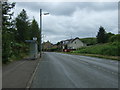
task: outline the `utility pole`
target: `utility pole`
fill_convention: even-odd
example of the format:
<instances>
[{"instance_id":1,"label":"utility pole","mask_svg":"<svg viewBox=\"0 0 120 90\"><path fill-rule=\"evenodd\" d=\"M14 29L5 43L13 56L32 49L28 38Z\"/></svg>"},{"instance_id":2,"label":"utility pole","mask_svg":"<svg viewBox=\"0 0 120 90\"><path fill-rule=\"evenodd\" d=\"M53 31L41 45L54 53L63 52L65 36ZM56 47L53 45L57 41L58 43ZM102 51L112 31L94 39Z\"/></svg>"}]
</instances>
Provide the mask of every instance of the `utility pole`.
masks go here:
<instances>
[{"instance_id":1,"label":"utility pole","mask_svg":"<svg viewBox=\"0 0 120 90\"><path fill-rule=\"evenodd\" d=\"M42 34L41 36L42 30L42 9L40 9L40 58L42 55L42 41L41 43L42 39Z\"/></svg>"}]
</instances>

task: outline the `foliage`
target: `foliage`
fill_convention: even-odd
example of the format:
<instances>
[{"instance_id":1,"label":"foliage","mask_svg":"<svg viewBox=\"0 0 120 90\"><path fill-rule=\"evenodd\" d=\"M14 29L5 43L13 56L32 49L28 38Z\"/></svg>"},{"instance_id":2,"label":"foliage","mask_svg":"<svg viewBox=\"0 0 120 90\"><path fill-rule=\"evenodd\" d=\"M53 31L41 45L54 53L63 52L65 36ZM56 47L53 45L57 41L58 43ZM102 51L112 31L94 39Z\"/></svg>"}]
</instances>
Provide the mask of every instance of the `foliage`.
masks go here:
<instances>
[{"instance_id":1,"label":"foliage","mask_svg":"<svg viewBox=\"0 0 120 90\"><path fill-rule=\"evenodd\" d=\"M61 44L61 42L57 42L56 46L57 44L57 46Z\"/></svg>"},{"instance_id":2,"label":"foliage","mask_svg":"<svg viewBox=\"0 0 120 90\"><path fill-rule=\"evenodd\" d=\"M34 19L33 19L31 24L30 25L30 39L33 39L33 37L37 37L37 40L39 46L40 44L40 33L39 26L36 20ZM38 46L38 48L39 48L39 47Z\"/></svg>"},{"instance_id":3,"label":"foliage","mask_svg":"<svg viewBox=\"0 0 120 90\"><path fill-rule=\"evenodd\" d=\"M50 49L45 49L45 51L50 51L51 52L58 51L58 48L48 48Z\"/></svg>"},{"instance_id":4,"label":"foliage","mask_svg":"<svg viewBox=\"0 0 120 90\"><path fill-rule=\"evenodd\" d=\"M40 34L39 33L39 27L37 21L34 19L33 19L31 24L30 27L30 38L31 40L34 36L35 37L39 38Z\"/></svg>"},{"instance_id":5,"label":"foliage","mask_svg":"<svg viewBox=\"0 0 120 90\"><path fill-rule=\"evenodd\" d=\"M116 41L120 42L120 34L115 34L117 35L112 35L114 36L110 37L109 41L112 42Z\"/></svg>"},{"instance_id":6,"label":"foliage","mask_svg":"<svg viewBox=\"0 0 120 90\"><path fill-rule=\"evenodd\" d=\"M12 3L4 2L2 4L2 56L3 60L2 58L3 63L5 63L9 60L9 56L10 57L12 53L11 44L14 40L13 37L14 39L13 34L13 33L15 29L11 27L13 27L13 22L12 18L13 12L10 11L14 8L15 4L16 3Z\"/></svg>"},{"instance_id":7,"label":"foliage","mask_svg":"<svg viewBox=\"0 0 120 90\"><path fill-rule=\"evenodd\" d=\"M100 44L97 45L85 47L78 49L80 50L74 51L77 53L81 53L92 54L96 54L107 55L116 56L120 56L120 51L119 53L120 49L120 42L114 42L110 43Z\"/></svg>"},{"instance_id":8,"label":"foliage","mask_svg":"<svg viewBox=\"0 0 120 90\"><path fill-rule=\"evenodd\" d=\"M110 32L108 33L106 33L106 42L110 42L110 39L113 35L114 37L114 34Z\"/></svg>"},{"instance_id":9,"label":"foliage","mask_svg":"<svg viewBox=\"0 0 120 90\"><path fill-rule=\"evenodd\" d=\"M93 37L89 38L83 38L79 39L84 43L88 45L87 46L91 45L95 45L97 42L96 38L91 38Z\"/></svg>"},{"instance_id":10,"label":"foliage","mask_svg":"<svg viewBox=\"0 0 120 90\"><path fill-rule=\"evenodd\" d=\"M100 25L99 31L96 37L97 37L97 42L100 43L105 43L106 41L106 37L105 33L106 35L105 29L101 26Z\"/></svg>"},{"instance_id":11,"label":"foliage","mask_svg":"<svg viewBox=\"0 0 120 90\"><path fill-rule=\"evenodd\" d=\"M29 40L30 39L29 32L29 22L27 14L25 10L23 9L20 13L16 18L16 29L17 27L16 37L18 40L19 41L24 42L25 40ZM18 37L19 37L19 38L18 39Z\"/></svg>"},{"instance_id":12,"label":"foliage","mask_svg":"<svg viewBox=\"0 0 120 90\"><path fill-rule=\"evenodd\" d=\"M23 57L26 53L26 56L29 50L29 45L24 41L27 40L32 39L32 37L38 37L38 42L39 40L39 27L35 19L34 18L31 24L30 21L25 10L23 9L20 13L16 18L14 21L12 18L13 14L12 9L14 8L15 4L16 3L12 3L4 2L2 4L2 13L3 11L2 16L3 21L2 24L2 62L5 63L9 62L11 59L15 59L15 58L17 59Z\"/></svg>"}]
</instances>

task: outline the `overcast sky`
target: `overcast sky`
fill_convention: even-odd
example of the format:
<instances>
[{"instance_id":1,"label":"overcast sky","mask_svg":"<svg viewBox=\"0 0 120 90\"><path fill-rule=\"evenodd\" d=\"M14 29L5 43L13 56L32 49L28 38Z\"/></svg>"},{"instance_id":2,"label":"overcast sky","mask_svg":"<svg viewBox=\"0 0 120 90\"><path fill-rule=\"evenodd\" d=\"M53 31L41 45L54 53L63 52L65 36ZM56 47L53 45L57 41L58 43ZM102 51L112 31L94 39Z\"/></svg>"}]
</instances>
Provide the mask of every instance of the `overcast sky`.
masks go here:
<instances>
[{"instance_id":1,"label":"overcast sky","mask_svg":"<svg viewBox=\"0 0 120 90\"><path fill-rule=\"evenodd\" d=\"M119 33L118 32L118 3L116 2L25 2L17 2L14 10L15 14L15 16L20 13L21 10L24 9L27 11L28 17L32 20L33 16L37 21L39 25L39 9L41 8L43 11L43 13L47 12L51 13L48 15L42 16L43 20L42 34L44 34L44 41L50 40L52 43L56 43L59 41L63 40L77 37L81 38L92 37L96 37L98 31L100 26L103 26L106 30L107 32L111 32L115 34Z\"/></svg>"}]
</instances>

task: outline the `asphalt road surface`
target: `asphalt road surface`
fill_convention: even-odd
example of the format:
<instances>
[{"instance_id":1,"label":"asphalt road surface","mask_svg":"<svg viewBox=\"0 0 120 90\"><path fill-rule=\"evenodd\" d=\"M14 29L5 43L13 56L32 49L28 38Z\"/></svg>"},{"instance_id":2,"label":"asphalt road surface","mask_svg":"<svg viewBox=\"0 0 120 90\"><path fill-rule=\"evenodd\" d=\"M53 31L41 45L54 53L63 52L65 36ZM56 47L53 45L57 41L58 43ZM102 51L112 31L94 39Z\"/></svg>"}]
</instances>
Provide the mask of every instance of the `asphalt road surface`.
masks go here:
<instances>
[{"instance_id":1,"label":"asphalt road surface","mask_svg":"<svg viewBox=\"0 0 120 90\"><path fill-rule=\"evenodd\" d=\"M31 88L118 88L118 61L103 59L96 58L84 56L74 55L63 54L59 53L51 52L47 52L45 53L44 53L41 61L39 65L31 86Z\"/></svg>"}]
</instances>

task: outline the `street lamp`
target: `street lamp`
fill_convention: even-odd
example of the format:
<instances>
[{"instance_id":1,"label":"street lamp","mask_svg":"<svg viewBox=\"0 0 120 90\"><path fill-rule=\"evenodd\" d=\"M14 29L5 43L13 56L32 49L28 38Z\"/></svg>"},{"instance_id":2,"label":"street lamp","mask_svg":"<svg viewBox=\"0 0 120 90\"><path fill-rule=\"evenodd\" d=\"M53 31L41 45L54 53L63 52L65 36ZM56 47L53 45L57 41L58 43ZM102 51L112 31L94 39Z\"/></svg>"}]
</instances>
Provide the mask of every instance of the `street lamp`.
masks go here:
<instances>
[{"instance_id":1,"label":"street lamp","mask_svg":"<svg viewBox=\"0 0 120 90\"><path fill-rule=\"evenodd\" d=\"M42 28L42 9L40 9L40 58L42 54L42 34L41 36ZM50 13L43 13L43 15L48 15Z\"/></svg>"}]
</instances>

